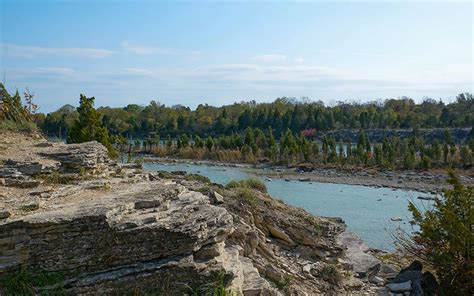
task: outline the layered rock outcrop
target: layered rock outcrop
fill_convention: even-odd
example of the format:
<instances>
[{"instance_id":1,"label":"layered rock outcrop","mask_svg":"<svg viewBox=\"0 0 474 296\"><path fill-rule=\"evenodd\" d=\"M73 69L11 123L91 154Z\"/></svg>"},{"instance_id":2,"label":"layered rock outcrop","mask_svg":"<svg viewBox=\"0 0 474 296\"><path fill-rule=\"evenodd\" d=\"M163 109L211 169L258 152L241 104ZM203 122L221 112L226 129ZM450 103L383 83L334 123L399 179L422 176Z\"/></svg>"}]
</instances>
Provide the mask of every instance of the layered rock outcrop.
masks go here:
<instances>
[{"instance_id":1,"label":"layered rock outcrop","mask_svg":"<svg viewBox=\"0 0 474 296\"><path fill-rule=\"evenodd\" d=\"M122 293L175 295L180 294L204 294L222 289L230 290L240 295L335 295L372 293L374 286L356 277L351 263L346 260L346 250L337 237L346 229L341 219L316 217L302 210L287 205L258 190L227 189L219 185L196 180L184 174L171 175L171 179L160 178L158 173L143 172L137 165L118 165L107 158L105 148L96 142L71 145L32 140L23 142L22 149L29 152L28 157L4 154L0 168L5 185L1 187L0 204L0 294L14 294L26 286L29 293L56 292L73 295L113 295ZM34 184L34 189L8 183L7 179L14 179L18 175ZM27 280L31 277L55 278L46 284ZM22 287L11 286L22 279ZM14 171L13 175L4 172Z\"/></svg>"}]
</instances>

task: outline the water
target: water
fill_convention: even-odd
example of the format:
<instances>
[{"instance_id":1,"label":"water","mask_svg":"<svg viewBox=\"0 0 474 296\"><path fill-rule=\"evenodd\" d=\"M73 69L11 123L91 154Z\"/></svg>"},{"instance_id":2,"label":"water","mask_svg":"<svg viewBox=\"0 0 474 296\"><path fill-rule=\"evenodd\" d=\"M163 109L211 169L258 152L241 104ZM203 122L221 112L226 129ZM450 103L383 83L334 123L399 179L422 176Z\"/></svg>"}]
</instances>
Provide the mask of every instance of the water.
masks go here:
<instances>
[{"instance_id":1,"label":"water","mask_svg":"<svg viewBox=\"0 0 474 296\"><path fill-rule=\"evenodd\" d=\"M414 191L395 190L388 188L380 188L361 186L312 182L288 181L277 179L267 181L265 177L258 177L265 182L269 192L273 197L278 198L291 205L302 208L315 215L343 218L350 230L358 235L371 247L390 251L394 249L393 239L391 235L398 227L407 231L411 231L411 227L408 222L411 216L407 208L410 199L421 209L429 207L432 202L419 200L417 196L426 196L427 194ZM147 163L143 165L146 170L184 171L201 174L210 178L212 182L226 184L232 180L239 180L251 177L257 177L250 169L206 165L180 164L159 164ZM394 222L390 220L393 216L402 218L402 222Z\"/></svg>"}]
</instances>

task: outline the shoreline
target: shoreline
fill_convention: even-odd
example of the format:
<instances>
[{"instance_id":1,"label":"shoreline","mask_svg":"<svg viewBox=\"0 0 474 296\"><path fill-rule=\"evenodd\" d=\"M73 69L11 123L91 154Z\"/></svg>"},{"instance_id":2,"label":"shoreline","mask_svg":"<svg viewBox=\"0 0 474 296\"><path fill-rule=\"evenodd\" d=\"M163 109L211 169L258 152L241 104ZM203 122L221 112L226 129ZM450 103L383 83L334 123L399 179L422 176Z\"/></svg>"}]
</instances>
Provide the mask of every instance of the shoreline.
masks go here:
<instances>
[{"instance_id":1,"label":"shoreline","mask_svg":"<svg viewBox=\"0 0 474 296\"><path fill-rule=\"evenodd\" d=\"M266 166L237 163L224 163L215 161L180 159L164 157L151 157L143 159L145 163L153 163L173 165L174 164L182 164L203 165L221 167L238 168L251 170L250 172L259 176L269 176L273 172L265 170L286 170L277 173L281 174L280 178L288 178L295 181L298 180L298 175L294 171L292 176L291 174L291 168L287 168L278 166ZM394 254L396 253L395 249L386 249L369 246L367 242L362 239L358 234L349 229L343 217L327 217L330 218L340 218L346 226L344 233L352 238L349 240L342 240L342 232L340 235L339 244L349 249L356 247L348 256L348 260L356 260L356 265L361 265L358 258L361 256L372 258L371 261L379 259L373 254ZM346 184L360 186L377 187L372 185L362 184L358 184L354 182L339 183L326 181L321 183ZM319 182L321 181L310 181L309 182ZM376 186L380 188L384 186ZM411 190L409 189L401 189L404 190Z\"/></svg>"},{"instance_id":2,"label":"shoreline","mask_svg":"<svg viewBox=\"0 0 474 296\"><path fill-rule=\"evenodd\" d=\"M328 183L365 186L379 188L387 188L410 191L415 191L434 194L441 193L443 189L450 187L446 182L446 174L438 172L399 171L379 171L364 169L343 169L318 167L306 172L299 169L297 165L291 167L260 164L255 165L243 163L226 163L210 160L196 160L165 157L143 156L144 162L153 163L163 163L170 164L183 163L199 165L205 165L251 169L255 175L270 178L286 179L294 181ZM468 176L460 176L463 183L473 185L474 179Z\"/></svg>"}]
</instances>

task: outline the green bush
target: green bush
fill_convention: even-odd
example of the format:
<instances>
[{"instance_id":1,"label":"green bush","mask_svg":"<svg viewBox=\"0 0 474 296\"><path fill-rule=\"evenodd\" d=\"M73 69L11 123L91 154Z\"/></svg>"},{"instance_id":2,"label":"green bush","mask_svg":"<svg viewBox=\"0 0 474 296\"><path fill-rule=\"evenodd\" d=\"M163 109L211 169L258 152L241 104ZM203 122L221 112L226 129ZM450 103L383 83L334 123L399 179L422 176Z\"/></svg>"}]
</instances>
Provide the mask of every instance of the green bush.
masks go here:
<instances>
[{"instance_id":1,"label":"green bush","mask_svg":"<svg viewBox=\"0 0 474 296\"><path fill-rule=\"evenodd\" d=\"M208 184L211 183L210 179L208 177L197 174L188 174L190 175L186 175L185 180L190 181L197 181Z\"/></svg>"},{"instance_id":2,"label":"green bush","mask_svg":"<svg viewBox=\"0 0 474 296\"><path fill-rule=\"evenodd\" d=\"M239 198L240 198L246 202L253 205L254 204L258 201L257 200L253 192L250 190L246 188L238 188L238 194Z\"/></svg>"},{"instance_id":3,"label":"green bush","mask_svg":"<svg viewBox=\"0 0 474 296\"><path fill-rule=\"evenodd\" d=\"M248 179L237 181L233 181L229 182L226 186L227 189L239 188L254 189L264 193L268 192L267 191L266 185L261 181L258 179L253 179Z\"/></svg>"},{"instance_id":4,"label":"green bush","mask_svg":"<svg viewBox=\"0 0 474 296\"><path fill-rule=\"evenodd\" d=\"M342 278L342 277L339 271L335 265L328 265L324 267L323 268L320 272L320 277L327 282L328 282L335 285L339 284Z\"/></svg>"},{"instance_id":5,"label":"green bush","mask_svg":"<svg viewBox=\"0 0 474 296\"><path fill-rule=\"evenodd\" d=\"M163 179L173 179L173 175L170 173L166 171L158 171L158 176Z\"/></svg>"},{"instance_id":6,"label":"green bush","mask_svg":"<svg viewBox=\"0 0 474 296\"><path fill-rule=\"evenodd\" d=\"M471 295L474 290L474 282L472 277L474 273L474 264L472 260L474 256L474 234L473 230L474 218L474 186L464 186L453 172L448 172L448 182L454 187L449 190L445 190L444 195L435 200L434 207L423 213L410 201L409 208L413 217L411 224L418 226L419 230L414 233L410 239L402 235L399 242L406 251L432 266L435 270L443 289L455 295Z\"/></svg>"},{"instance_id":7,"label":"green bush","mask_svg":"<svg viewBox=\"0 0 474 296\"><path fill-rule=\"evenodd\" d=\"M289 287L293 279L291 276L285 275L278 280L270 280L277 289L281 291L285 292L285 294L290 294L289 291Z\"/></svg>"},{"instance_id":8,"label":"green bush","mask_svg":"<svg viewBox=\"0 0 474 296\"><path fill-rule=\"evenodd\" d=\"M38 129L35 123L30 121L22 122L18 122L10 120L0 120L0 130L6 130L18 132L34 132L38 130Z\"/></svg>"}]
</instances>

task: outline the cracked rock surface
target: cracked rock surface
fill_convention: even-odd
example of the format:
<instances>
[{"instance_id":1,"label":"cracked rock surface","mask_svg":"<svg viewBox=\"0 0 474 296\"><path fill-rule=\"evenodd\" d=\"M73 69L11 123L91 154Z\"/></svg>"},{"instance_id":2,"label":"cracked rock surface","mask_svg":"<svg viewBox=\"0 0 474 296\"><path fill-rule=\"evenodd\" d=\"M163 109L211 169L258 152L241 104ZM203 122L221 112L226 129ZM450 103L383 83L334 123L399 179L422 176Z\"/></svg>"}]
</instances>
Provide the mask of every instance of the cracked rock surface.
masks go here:
<instances>
[{"instance_id":1,"label":"cracked rock surface","mask_svg":"<svg viewBox=\"0 0 474 296\"><path fill-rule=\"evenodd\" d=\"M155 173L143 172L138 165L120 165L108 159L105 148L96 142L71 145L47 142L39 137L28 135L5 134L0 145L0 177L3 181L0 190L0 277L18 272L22 267L32 274L61 274L61 280L51 285L33 287L37 293L57 289L68 295L111 295L134 292L169 295L184 294L207 294L217 287L223 287L240 295L355 295L375 294L374 285L357 277L360 271L353 268L353 262L346 258L348 253L339 238L346 228L342 219L316 217L300 209L289 206L261 192L251 191L252 199L244 198L238 190L228 190L219 185L186 180L186 174L175 174L172 179L162 179ZM0 285L0 295L6 294L7 288ZM31 183L27 187L21 181Z\"/></svg>"}]
</instances>

